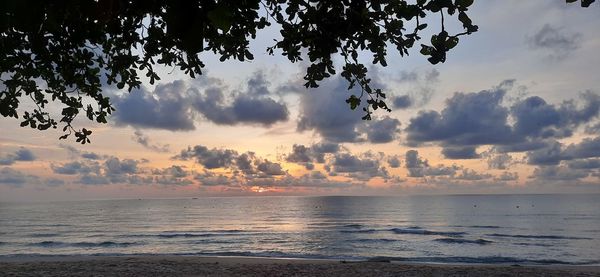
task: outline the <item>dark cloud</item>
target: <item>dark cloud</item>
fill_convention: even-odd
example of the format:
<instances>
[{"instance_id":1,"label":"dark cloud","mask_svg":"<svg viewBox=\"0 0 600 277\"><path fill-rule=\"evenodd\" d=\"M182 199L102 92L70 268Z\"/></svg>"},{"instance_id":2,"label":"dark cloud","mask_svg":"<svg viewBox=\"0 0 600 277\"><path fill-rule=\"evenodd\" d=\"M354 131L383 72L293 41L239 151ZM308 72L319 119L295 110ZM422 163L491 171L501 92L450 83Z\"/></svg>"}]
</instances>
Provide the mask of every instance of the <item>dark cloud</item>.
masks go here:
<instances>
[{"instance_id":1,"label":"dark cloud","mask_svg":"<svg viewBox=\"0 0 600 277\"><path fill-rule=\"evenodd\" d=\"M442 165L434 166L430 166L427 160L419 157L418 151L414 150L408 150L405 155L405 166L408 171L408 177L415 177L438 176L452 176L457 172L458 167L454 166L447 167Z\"/></svg>"},{"instance_id":2,"label":"dark cloud","mask_svg":"<svg viewBox=\"0 0 600 277\"><path fill-rule=\"evenodd\" d=\"M210 171L205 170L203 173L196 174L194 177L195 180L199 181L200 185L205 186L231 186L233 185L238 186L237 182L235 182L235 180L228 177L222 174L218 174Z\"/></svg>"},{"instance_id":3,"label":"dark cloud","mask_svg":"<svg viewBox=\"0 0 600 277\"><path fill-rule=\"evenodd\" d=\"M453 159L477 158L481 156L476 152L477 146L492 145L497 153L519 152L540 150L534 154L547 150L555 140L572 136L575 130L579 127L598 117L600 110L600 96L590 91L580 94L580 101L568 100L558 105L547 104L542 98L535 96L518 101L509 109L503 106L502 102L507 90L513 86L514 80L508 80L491 90L487 90L476 93L455 93L451 98L447 99L445 108L441 112L433 111L420 111L417 117L411 119L406 131L407 135L407 144L411 146L418 146L424 143L435 142L444 148L442 152L446 158Z\"/></svg>"},{"instance_id":4,"label":"dark cloud","mask_svg":"<svg viewBox=\"0 0 600 277\"><path fill-rule=\"evenodd\" d=\"M259 171L269 176L285 175L288 173L284 171L283 170L280 164L278 163L271 162L265 159L264 161L258 163L256 167L258 171Z\"/></svg>"},{"instance_id":5,"label":"dark cloud","mask_svg":"<svg viewBox=\"0 0 600 277\"><path fill-rule=\"evenodd\" d=\"M314 163L326 163L326 154L334 154L340 152L340 145L335 143L323 142L321 143L317 143L310 146L306 146L302 145L294 144L292 148L292 153L287 154L285 157L286 161L303 165L309 170L314 169Z\"/></svg>"},{"instance_id":6,"label":"dark cloud","mask_svg":"<svg viewBox=\"0 0 600 277\"><path fill-rule=\"evenodd\" d=\"M73 161L75 162L70 162L60 165L56 165L52 164L51 167L54 173L58 174L67 175L75 175L95 173L98 174L100 173L100 165L96 162L87 162Z\"/></svg>"},{"instance_id":7,"label":"dark cloud","mask_svg":"<svg viewBox=\"0 0 600 277\"><path fill-rule=\"evenodd\" d=\"M115 183L132 184L148 184L152 183L152 179L141 176L142 171L139 166L143 161L128 159L120 159L113 156L103 157L105 159L102 163L98 161L89 159L79 160L58 165L52 163L51 168L54 173L64 175L74 175L78 176L77 182L84 185L103 185Z\"/></svg>"},{"instance_id":8,"label":"dark cloud","mask_svg":"<svg viewBox=\"0 0 600 277\"><path fill-rule=\"evenodd\" d=\"M588 138L583 140L579 143L567 145L565 148L560 142L554 141L547 146L543 148L527 152L528 163L534 165L557 165L562 161L566 161L600 157L600 137L593 138Z\"/></svg>"},{"instance_id":9,"label":"dark cloud","mask_svg":"<svg viewBox=\"0 0 600 277\"><path fill-rule=\"evenodd\" d=\"M503 170L508 168L508 167L512 162L512 156L506 153L502 153L496 154L495 153L487 156L488 169L501 169Z\"/></svg>"},{"instance_id":10,"label":"dark cloud","mask_svg":"<svg viewBox=\"0 0 600 277\"><path fill-rule=\"evenodd\" d=\"M269 97L271 93L268 88L269 84L262 72L257 72L247 81L246 91L237 93L228 104L223 92L226 89L222 86L212 86L206 89L195 98L192 103L195 110L207 119L212 122L219 125L233 125L242 124L259 125L268 127L278 122L288 121L289 117L289 112L285 103L276 101Z\"/></svg>"},{"instance_id":11,"label":"dark cloud","mask_svg":"<svg viewBox=\"0 0 600 277\"><path fill-rule=\"evenodd\" d=\"M98 154L91 152L85 152L87 153L82 153L81 156L83 158L91 160L97 160L102 159L102 156L98 155Z\"/></svg>"},{"instance_id":12,"label":"dark cloud","mask_svg":"<svg viewBox=\"0 0 600 277\"><path fill-rule=\"evenodd\" d=\"M393 107L397 109L405 109L410 107L413 103L413 102L410 97L411 96L405 95L401 95L403 96L400 96L393 98Z\"/></svg>"},{"instance_id":13,"label":"dark cloud","mask_svg":"<svg viewBox=\"0 0 600 277\"><path fill-rule=\"evenodd\" d=\"M300 95L300 117L297 126L298 131L305 131L312 130L319 134L323 139L332 142L359 142L364 140L358 130L358 127L365 123L361 119L361 108L359 107L355 110L351 110L349 106L345 101L351 94L360 95L356 88L350 91L347 90L347 81L338 76L329 79L321 84L319 88L309 90Z\"/></svg>"},{"instance_id":14,"label":"dark cloud","mask_svg":"<svg viewBox=\"0 0 600 277\"><path fill-rule=\"evenodd\" d=\"M500 153L521 152L522 152L534 150L542 148L547 147L549 142L541 140L533 140L535 141L528 140L530 141L526 141L516 142L511 144L505 145L498 145L494 148Z\"/></svg>"},{"instance_id":15,"label":"dark cloud","mask_svg":"<svg viewBox=\"0 0 600 277\"><path fill-rule=\"evenodd\" d=\"M44 185L51 187L57 187L65 185L65 181L60 179L50 178L52 179L47 179L43 181Z\"/></svg>"},{"instance_id":16,"label":"dark cloud","mask_svg":"<svg viewBox=\"0 0 600 277\"><path fill-rule=\"evenodd\" d=\"M255 163L256 159L255 153L253 152L247 152L241 154L235 158L235 165L238 167L236 168L242 172L242 173L247 175L256 173L256 169L255 169L253 164Z\"/></svg>"},{"instance_id":17,"label":"dark cloud","mask_svg":"<svg viewBox=\"0 0 600 277\"><path fill-rule=\"evenodd\" d=\"M377 177L387 178L389 175L385 167L381 165L382 156L377 156L369 152L363 154L360 156L356 156L349 153L339 153L334 155L327 168L331 176L342 175L364 181Z\"/></svg>"},{"instance_id":18,"label":"dark cloud","mask_svg":"<svg viewBox=\"0 0 600 277\"><path fill-rule=\"evenodd\" d=\"M116 110L113 115L114 121L117 125L127 125L135 127L146 128L162 129L174 131L189 131L195 129L194 122L194 114L190 106L190 98L194 96L184 81L179 80L170 83L157 85L153 93L145 90L134 90L130 93L112 99Z\"/></svg>"},{"instance_id":19,"label":"dark cloud","mask_svg":"<svg viewBox=\"0 0 600 277\"><path fill-rule=\"evenodd\" d=\"M528 163L534 165L558 165L562 160L569 159L567 156L565 156L562 150L562 144L556 141L554 141L547 145L546 147L527 152Z\"/></svg>"},{"instance_id":20,"label":"dark cloud","mask_svg":"<svg viewBox=\"0 0 600 277\"><path fill-rule=\"evenodd\" d=\"M414 82L418 81L419 77L419 75L417 71L413 70L414 71L410 71L402 70L398 75L396 79L397 82Z\"/></svg>"},{"instance_id":21,"label":"dark cloud","mask_svg":"<svg viewBox=\"0 0 600 277\"><path fill-rule=\"evenodd\" d=\"M263 178L271 176L278 176L287 175L279 163L274 162L257 157L254 152L248 152L240 154L236 151L228 149L219 149L215 148L211 149L201 145L198 145L181 151L179 155L175 156L174 159L187 160L194 160L199 164L203 165L205 169L205 173L210 171L206 170L221 168L230 170L234 177L246 178ZM214 179L213 176L199 174L195 179L199 178L209 183Z\"/></svg>"},{"instance_id":22,"label":"dark cloud","mask_svg":"<svg viewBox=\"0 0 600 277\"><path fill-rule=\"evenodd\" d=\"M74 147L70 145L62 144L62 143L58 145L60 147L67 150L70 154L71 156L76 157L81 157L85 159L94 160L98 160L106 158L107 157L91 152L83 152Z\"/></svg>"},{"instance_id":23,"label":"dark cloud","mask_svg":"<svg viewBox=\"0 0 600 277\"><path fill-rule=\"evenodd\" d=\"M223 168L227 168L232 165L234 160L238 155L237 151L226 149L215 149L217 148L209 149L206 147L201 145L197 145L192 148L190 147L187 149L182 150L180 154L174 157L175 159L186 160L194 160L208 169Z\"/></svg>"},{"instance_id":24,"label":"dark cloud","mask_svg":"<svg viewBox=\"0 0 600 277\"><path fill-rule=\"evenodd\" d=\"M500 105L506 90L502 85L496 89L483 91L476 93L457 93L446 101L446 107L439 113L435 111L419 112L418 116L410 120L410 125L406 128L408 145L418 145L425 142L440 141L444 147L456 146L460 147L490 144L504 144L513 140L510 127L507 123L508 110Z\"/></svg>"},{"instance_id":25,"label":"dark cloud","mask_svg":"<svg viewBox=\"0 0 600 277\"><path fill-rule=\"evenodd\" d=\"M600 159L596 158L594 159L585 159L570 161L567 164L569 168L576 169L596 169L600 168Z\"/></svg>"},{"instance_id":26,"label":"dark cloud","mask_svg":"<svg viewBox=\"0 0 600 277\"><path fill-rule=\"evenodd\" d=\"M400 157L396 156L398 155L392 155L394 156L389 156L387 160L388 164L390 168L399 168L401 164Z\"/></svg>"},{"instance_id":27,"label":"dark cloud","mask_svg":"<svg viewBox=\"0 0 600 277\"><path fill-rule=\"evenodd\" d=\"M586 177L589 175L589 171L577 169L572 169L562 166L556 166L553 165L549 166L543 166L535 168L533 174L530 178L545 180L560 181L572 181L581 179Z\"/></svg>"},{"instance_id":28,"label":"dark cloud","mask_svg":"<svg viewBox=\"0 0 600 277\"><path fill-rule=\"evenodd\" d=\"M165 144L161 145L157 144L152 144L148 136L144 134L141 130L135 130L134 135L132 138L133 140L141 145L146 148L153 151L165 153L165 152L169 152L169 144Z\"/></svg>"},{"instance_id":29,"label":"dark cloud","mask_svg":"<svg viewBox=\"0 0 600 277\"><path fill-rule=\"evenodd\" d=\"M287 121L289 117L289 112L286 105L282 102L277 102L270 98L257 98L245 96L240 96L234 100L231 109L238 123L246 123L257 124L265 126L270 126L275 123L281 121Z\"/></svg>"},{"instance_id":30,"label":"dark cloud","mask_svg":"<svg viewBox=\"0 0 600 277\"><path fill-rule=\"evenodd\" d=\"M536 96L527 98L515 104L511 109L511 113L516 122L513 127L515 136L533 139L542 138L540 139L549 138L557 139L571 136L577 127L588 122L592 119L597 117L600 110L600 96L592 92L588 91L579 95L582 103L582 107L578 107L577 103L572 100L565 101L559 106L549 104L541 98Z\"/></svg>"},{"instance_id":31,"label":"dark cloud","mask_svg":"<svg viewBox=\"0 0 600 277\"><path fill-rule=\"evenodd\" d=\"M493 177L491 174L483 173L479 173L474 170L470 169L463 169L460 174L454 177L455 179L471 181L477 181L481 180L490 179Z\"/></svg>"},{"instance_id":32,"label":"dark cloud","mask_svg":"<svg viewBox=\"0 0 600 277\"><path fill-rule=\"evenodd\" d=\"M3 167L0 171L0 185L5 185L14 188L18 188L23 186L23 185L38 181L39 178L36 176L25 174L17 170L7 167Z\"/></svg>"},{"instance_id":33,"label":"dark cloud","mask_svg":"<svg viewBox=\"0 0 600 277\"><path fill-rule=\"evenodd\" d=\"M514 181L518 180L518 173L516 172L511 172L503 171L500 176L494 178L494 180L499 181Z\"/></svg>"},{"instance_id":34,"label":"dark cloud","mask_svg":"<svg viewBox=\"0 0 600 277\"><path fill-rule=\"evenodd\" d=\"M117 175L130 174L134 174L138 172L138 161L130 159L125 159L121 160L116 157L109 157L105 162L105 171L107 175Z\"/></svg>"},{"instance_id":35,"label":"dark cloud","mask_svg":"<svg viewBox=\"0 0 600 277\"><path fill-rule=\"evenodd\" d=\"M28 149L21 147L20 149L15 152L15 160L18 161L34 161L36 158L32 151L31 151Z\"/></svg>"},{"instance_id":36,"label":"dark cloud","mask_svg":"<svg viewBox=\"0 0 600 277\"><path fill-rule=\"evenodd\" d=\"M84 185L103 185L110 184L111 180L105 176L100 175L96 174L84 174L86 175L82 175L79 179L78 182Z\"/></svg>"},{"instance_id":37,"label":"dark cloud","mask_svg":"<svg viewBox=\"0 0 600 277\"><path fill-rule=\"evenodd\" d=\"M546 147L536 150L527 152L527 160L529 164L538 166L530 178L536 178L546 180L571 181L585 178L590 175L599 174L598 170L600 154L600 137L585 139L578 143L570 144L565 146L559 142L553 142Z\"/></svg>"},{"instance_id":38,"label":"dark cloud","mask_svg":"<svg viewBox=\"0 0 600 277\"><path fill-rule=\"evenodd\" d=\"M0 165L11 165L19 161L32 161L36 160L36 158L32 151L21 146L18 150L11 154L8 154L4 156L0 157Z\"/></svg>"},{"instance_id":39,"label":"dark cloud","mask_svg":"<svg viewBox=\"0 0 600 277\"><path fill-rule=\"evenodd\" d=\"M117 125L128 125L133 127L162 129L174 131L187 131L195 129L195 122L199 114L210 122L220 125L230 125L247 124L268 127L280 121L287 121L289 117L289 112L285 103L276 101L269 97L268 83L263 73L257 73L247 82L246 91L227 94L231 97L225 97L224 92L228 89L222 81L212 78L203 78L197 81L185 82L180 80L165 84L157 85L153 93L143 90L135 90L131 93L114 97L115 106L117 110L114 115Z\"/></svg>"},{"instance_id":40,"label":"dark cloud","mask_svg":"<svg viewBox=\"0 0 600 277\"><path fill-rule=\"evenodd\" d=\"M528 43L535 49L544 51L554 58L564 58L572 52L580 47L582 35L579 33L572 33L567 31L562 28L555 27L548 24L545 24L542 28L537 31L534 35L528 38Z\"/></svg>"},{"instance_id":41,"label":"dark cloud","mask_svg":"<svg viewBox=\"0 0 600 277\"><path fill-rule=\"evenodd\" d=\"M562 156L567 158L564 160L571 159L580 159L587 158L600 157L600 136L593 138L588 138L583 140L577 144L571 144L566 147Z\"/></svg>"},{"instance_id":42,"label":"dark cloud","mask_svg":"<svg viewBox=\"0 0 600 277\"><path fill-rule=\"evenodd\" d=\"M447 159L473 159L480 158L480 156L476 151L476 147L472 146L466 146L464 147L449 147L443 148L442 153Z\"/></svg>"},{"instance_id":43,"label":"dark cloud","mask_svg":"<svg viewBox=\"0 0 600 277\"><path fill-rule=\"evenodd\" d=\"M400 132L400 121L396 119L385 116L381 119L375 119L367 123L363 131L367 134L367 141L371 143L387 143L395 140Z\"/></svg>"},{"instance_id":44,"label":"dark cloud","mask_svg":"<svg viewBox=\"0 0 600 277\"><path fill-rule=\"evenodd\" d=\"M439 81L439 71L433 68L429 70L419 72L418 70L406 71L401 71L396 78L392 78L401 85L407 87L402 89L409 91L403 95L393 98L392 103L394 108L401 109L409 108L415 106L422 106L428 104L435 90L435 86Z\"/></svg>"},{"instance_id":45,"label":"dark cloud","mask_svg":"<svg viewBox=\"0 0 600 277\"><path fill-rule=\"evenodd\" d=\"M311 153L309 148L303 145L294 144L292 148L292 153L288 154L286 157L286 161L296 163L308 163L312 161Z\"/></svg>"},{"instance_id":46,"label":"dark cloud","mask_svg":"<svg viewBox=\"0 0 600 277\"><path fill-rule=\"evenodd\" d=\"M324 163L325 161L325 155L328 154L333 154L337 153L341 150L341 146L340 145L336 143L326 142L320 142L322 143L317 143L312 145L311 148L313 156L315 162L320 163Z\"/></svg>"}]
</instances>

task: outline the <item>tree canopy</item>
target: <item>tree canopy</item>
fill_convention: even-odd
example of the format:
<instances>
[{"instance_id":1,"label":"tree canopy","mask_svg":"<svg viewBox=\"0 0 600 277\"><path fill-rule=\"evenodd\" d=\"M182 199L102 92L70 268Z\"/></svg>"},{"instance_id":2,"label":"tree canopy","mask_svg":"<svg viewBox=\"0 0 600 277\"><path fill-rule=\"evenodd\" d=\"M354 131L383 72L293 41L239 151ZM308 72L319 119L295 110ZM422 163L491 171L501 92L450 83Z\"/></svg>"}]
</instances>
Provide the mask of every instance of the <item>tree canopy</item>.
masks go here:
<instances>
[{"instance_id":1,"label":"tree canopy","mask_svg":"<svg viewBox=\"0 0 600 277\"><path fill-rule=\"evenodd\" d=\"M303 0L163 0L75 0L55 1L33 0L5 0L0 2L0 114L4 117L21 118L21 125L41 130L63 127L62 140L74 134L77 142L88 143L91 130L74 128L73 121L81 114L93 121L107 124L107 116L114 110L109 98L101 91L104 83L131 91L141 85L139 74L145 74L151 84L160 79L154 67L165 66L178 68L193 78L201 74L204 64L199 56L203 52L212 52L222 60L234 59L242 62L254 58L249 46L260 30L272 25L280 30L280 37L267 51L270 55L281 54L294 63L308 58L309 62L304 78L306 87L318 87L320 82L341 70L334 65L333 59L340 56L344 62L340 73L348 82L349 88L360 87L360 95L351 94L346 101L352 110L363 106L363 119L370 120L374 109L391 111L385 101L386 95L381 89L372 87L367 68L358 57L367 54L375 65L386 66L388 50L394 48L401 56L408 55L411 48L419 44L421 54L432 64L445 62L447 52L457 46L460 37L476 32L478 28L467 14L475 0L339 0L333 1ZM463 31L451 34L444 28L448 19L455 19L462 25ZM62 110L59 120L46 109L50 101L60 104ZM423 22L425 17L439 17L440 26L430 27ZM429 39L422 39L421 34L427 28L437 28ZM22 111L21 104L25 100L34 102L34 109ZM595 0L580 0L583 7L591 5ZM570 4L578 0L565 0Z\"/></svg>"}]
</instances>

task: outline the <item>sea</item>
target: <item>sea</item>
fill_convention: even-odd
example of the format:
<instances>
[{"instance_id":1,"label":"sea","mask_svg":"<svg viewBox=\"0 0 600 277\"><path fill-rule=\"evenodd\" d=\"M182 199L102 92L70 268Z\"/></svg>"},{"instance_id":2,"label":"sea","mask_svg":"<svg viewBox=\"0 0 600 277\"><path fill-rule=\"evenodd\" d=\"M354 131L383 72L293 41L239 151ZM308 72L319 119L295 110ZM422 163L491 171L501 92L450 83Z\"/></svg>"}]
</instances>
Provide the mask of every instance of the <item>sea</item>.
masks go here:
<instances>
[{"instance_id":1,"label":"sea","mask_svg":"<svg viewBox=\"0 0 600 277\"><path fill-rule=\"evenodd\" d=\"M291 258L310 258L438 263L489 264L600 265L600 194L576 195L552 195L454 195L379 197L332 196L324 197L238 197L208 198L99 200L33 203L0 203L0 257L36 256L109 255L162 255L241 256Z\"/></svg>"}]
</instances>

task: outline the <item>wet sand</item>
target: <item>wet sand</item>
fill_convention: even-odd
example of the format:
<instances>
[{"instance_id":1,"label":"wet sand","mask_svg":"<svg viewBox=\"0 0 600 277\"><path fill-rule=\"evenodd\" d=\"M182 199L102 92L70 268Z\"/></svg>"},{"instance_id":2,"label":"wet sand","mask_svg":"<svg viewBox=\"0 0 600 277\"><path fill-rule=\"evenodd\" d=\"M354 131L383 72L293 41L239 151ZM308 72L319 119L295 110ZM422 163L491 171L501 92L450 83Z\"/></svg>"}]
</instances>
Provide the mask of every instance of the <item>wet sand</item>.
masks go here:
<instances>
[{"instance_id":1,"label":"wet sand","mask_svg":"<svg viewBox=\"0 0 600 277\"><path fill-rule=\"evenodd\" d=\"M385 262L349 262L333 260L287 259L238 257L210 257L156 255L158 256L101 256L37 257L8 257L0 258L0 276L162 276L327 276L355 276L359 277L374 276L600 276L600 266L525 266L503 265L457 265Z\"/></svg>"}]
</instances>

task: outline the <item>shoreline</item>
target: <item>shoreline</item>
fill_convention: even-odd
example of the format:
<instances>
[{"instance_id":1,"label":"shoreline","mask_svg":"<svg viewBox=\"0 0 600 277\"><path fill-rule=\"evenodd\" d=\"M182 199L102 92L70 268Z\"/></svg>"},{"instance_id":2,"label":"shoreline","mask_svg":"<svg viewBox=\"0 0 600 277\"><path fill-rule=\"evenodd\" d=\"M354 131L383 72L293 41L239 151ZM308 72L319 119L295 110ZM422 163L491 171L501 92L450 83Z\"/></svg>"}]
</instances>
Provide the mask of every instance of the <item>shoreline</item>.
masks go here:
<instances>
[{"instance_id":1,"label":"shoreline","mask_svg":"<svg viewBox=\"0 0 600 277\"><path fill-rule=\"evenodd\" d=\"M512 276L516 275L527 276L600 276L600 265L521 265L499 264L450 264L386 261L347 261L332 259L274 258L256 257L218 256L164 255L84 256L24 256L0 257L0 272L9 276L72 276L89 275L112 276L239 276L315 276L319 275L344 276L432 276Z\"/></svg>"}]
</instances>

